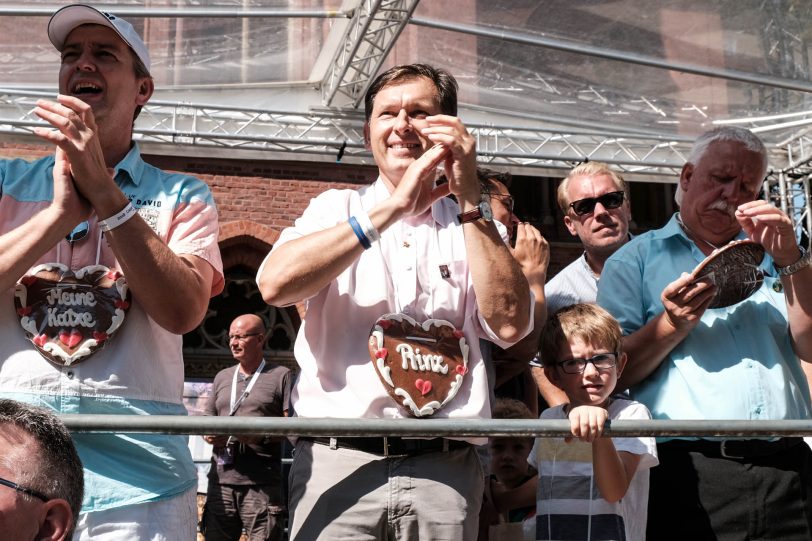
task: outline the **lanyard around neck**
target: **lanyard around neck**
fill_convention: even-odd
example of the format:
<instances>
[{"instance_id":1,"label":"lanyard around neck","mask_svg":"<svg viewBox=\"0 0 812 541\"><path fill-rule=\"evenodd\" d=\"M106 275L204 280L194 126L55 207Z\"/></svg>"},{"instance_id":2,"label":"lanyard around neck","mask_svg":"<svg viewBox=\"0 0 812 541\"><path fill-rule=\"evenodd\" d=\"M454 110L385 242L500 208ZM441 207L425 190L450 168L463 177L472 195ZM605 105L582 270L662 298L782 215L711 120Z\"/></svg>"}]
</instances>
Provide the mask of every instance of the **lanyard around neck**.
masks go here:
<instances>
[{"instance_id":1,"label":"lanyard around neck","mask_svg":"<svg viewBox=\"0 0 812 541\"><path fill-rule=\"evenodd\" d=\"M247 398L259 375L262 371L265 365L265 360L263 359L256 371L254 373L245 389L239 397L236 396L237 383L240 370L239 366L236 367L233 378L231 390L229 416L233 416L243 401Z\"/></svg>"}]
</instances>

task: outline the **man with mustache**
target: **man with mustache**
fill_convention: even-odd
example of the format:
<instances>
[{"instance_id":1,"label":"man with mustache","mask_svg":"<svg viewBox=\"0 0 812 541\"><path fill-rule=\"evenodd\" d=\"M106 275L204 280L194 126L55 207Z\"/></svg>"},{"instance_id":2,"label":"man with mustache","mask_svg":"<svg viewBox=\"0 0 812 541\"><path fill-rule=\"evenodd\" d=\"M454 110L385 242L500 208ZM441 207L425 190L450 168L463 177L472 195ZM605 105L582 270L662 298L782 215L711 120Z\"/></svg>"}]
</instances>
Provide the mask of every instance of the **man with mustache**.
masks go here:
<instances>
[{"instance_id":1,"label":"man with mustache","mask_svg":"<svg viewBox=\"0 0 812 541\"><path fill-rule=\"evenodd\" d=\"M58 10L49 21L48 37L61 55L57 100L39 100L34 112L51 126L36 128L35 133L56 147L56 154L31 163L18 160L0 162L0 289L4 296L0 318L0 396L45 406L61 413L138 414L187 414L180 397L183 383L182 334L193 330L206 314L209 298L223 289L222 265L217 244L217 213L207 185L194 177L166 173L144 162L132 139L133 121L154 92L147 47L129 22L85 5L74 4ZM86 471L85 496L76 531L76 539L190 539L195 535L197 475L185 437L161 434L74 434L74 439ZM74 286L85 294L46 306L30 294L42 279L32 268L65 269L69 276L94 276L98 270L116 286L100 286L95 282L81 282ZM80 321L78 325L50 327L53 314L56 322ZM73 345L84 355L73 357ZM35 318L47 310L48 317Z\"/></svg>"},{"instance_id":2,"label":"man with mustache","mask_svg":"<svg viewBox=\"0 0 812 541\"><path fill-rule=\"evenodd\" d=\"M457 82L448 72L423 64L397 66L377 76L365 96L365 138L380 173L376 182L359 190L330 190L316 197L292 227L284 230L258 273L259 287L267 303L283 306L306 300L307 308L294 348L301 371L291 396L293 409L299 417L364 418L394 419L415 414L391 395L385 377L404 382L396 390L418 400L429 391L423 379L426 368L400 368L400 354L377 348L375 366L370 360L370 348L397 329L405 316L418 321L445 319L454 327L454 341L446 341L441 364L458 356L464 338L468 369L448 371L450 378L435 385L456 381L458 390L450 401L439 398L433 416L459 419L490 418L488 383L478 344L481 337L506 348L531 332L533 303L527 282L493 221L489 201L483 196L477 176L475 141L457 116ZM290 476L290 537L295 540L334 539L475 539L484 483L482 467L472 443L486 443L486 439L371 437L364 438L322 437L298 439ZM398 358L379 380L375 367L389 361L391 353ZM440 166L449 182L437 186L435 179ZM418 336L409 349L436 341ZM380 316L396 313L395 319L378 326ZM459 203L446 197L451 192Z\"/></svg>"},{"instance_id":3,"label":"man with mustache","mask_svg":"<svg viewBox=\"0 0 812 541\"><path fill-rule=\"evenodd\" d=\"M606 261L599 285L598 301L620 321L629 360L618 388L628 387L633 398L645 404L656 419L809 419L809 389L800 363L812 359L812 272L809 255L797 244L791 219L778 208L758 198L767 169L767 152L762 142L748 130L722 126L699 136L680 175L677 197L680 210L663 228L639 235ZM705 438L660 438L658 442L659 467L652 470L649 506L648 539L812 539L812 453L800 437L735 439ZM717 289L709 280L694 281L689 274L709 253L735 239L748 238L764 246L767 254L761 268L765 275L762 286L748 299L724 308L709 308Z\"/></svg>"}]
</instances>

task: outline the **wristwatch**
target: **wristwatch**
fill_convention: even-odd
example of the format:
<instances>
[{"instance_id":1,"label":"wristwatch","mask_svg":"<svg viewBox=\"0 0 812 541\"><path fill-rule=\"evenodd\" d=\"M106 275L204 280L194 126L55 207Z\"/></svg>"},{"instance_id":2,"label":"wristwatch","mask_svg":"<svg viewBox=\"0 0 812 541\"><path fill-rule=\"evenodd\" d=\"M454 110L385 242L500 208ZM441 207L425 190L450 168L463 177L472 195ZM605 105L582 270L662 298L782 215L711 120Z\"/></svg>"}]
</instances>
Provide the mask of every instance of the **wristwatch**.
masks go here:
<instances>
[{"instance_id":1,"label":"wristwatch","mask_svg":"<svg viewBox=\"0 0 812 541\"><path fill-rule=\"evenodd\" d=\"M774 265L775 268L779 276L788 276L808 266L812 263L812 252L806 251L803 247L799 247L802 256L795 262L787 266L781 267Z\"/></svg>"},{"instance_id":2,"label":"wristwatch","mask_svg":"<svg viewBox=\"0 0 812 541\"><path fill-rule=\"evenodd\" d=\"M493 213L489 201L483 199L478 205L478 206L471 210L464 213L458 214L457 218L460 224L462 224L480 219L490 222L493 220Z\"/></svg>"}]
</instances>

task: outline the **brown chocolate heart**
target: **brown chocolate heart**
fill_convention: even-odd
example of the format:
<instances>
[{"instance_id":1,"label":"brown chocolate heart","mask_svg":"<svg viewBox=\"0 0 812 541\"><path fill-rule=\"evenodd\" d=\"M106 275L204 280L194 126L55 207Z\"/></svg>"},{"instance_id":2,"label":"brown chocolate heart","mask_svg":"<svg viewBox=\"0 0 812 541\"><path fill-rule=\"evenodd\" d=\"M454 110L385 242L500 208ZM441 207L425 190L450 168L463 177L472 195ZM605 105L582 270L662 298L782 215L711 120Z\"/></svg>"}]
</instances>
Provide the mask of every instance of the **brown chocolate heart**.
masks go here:
<instances>
[{"instance_id":1,"label":"brown chocolate heart","mask_svg":"<svg viewBox=\"0 0 812 541\"><path fill-rule=\"evenodd\" d=\"M455 329L450 322L442 320L428 320L420 324L408 316L401 314L387 314L378 319L372 329L368 344L371 360L378 376L388 393L407 413L416 417L429 417L450 402L461 388L467 372L468 345L462 332Z\"/></svg>"},{"instance_id":2,"label":"brown chocolate heart","mask_svg":"<svg viewBox=\"0 0 812 541\"><path fill-rule=\"evenodd\" d=\"M84 267L74 272L64 265L52 263L37 266L16 284L14 295L15 308L28 338L43 357L60 366L69 366L84 360L104 346L122 325L130 302L130 293L125 279L119 272L100 265Z\"/></svg>"}]
</instances>

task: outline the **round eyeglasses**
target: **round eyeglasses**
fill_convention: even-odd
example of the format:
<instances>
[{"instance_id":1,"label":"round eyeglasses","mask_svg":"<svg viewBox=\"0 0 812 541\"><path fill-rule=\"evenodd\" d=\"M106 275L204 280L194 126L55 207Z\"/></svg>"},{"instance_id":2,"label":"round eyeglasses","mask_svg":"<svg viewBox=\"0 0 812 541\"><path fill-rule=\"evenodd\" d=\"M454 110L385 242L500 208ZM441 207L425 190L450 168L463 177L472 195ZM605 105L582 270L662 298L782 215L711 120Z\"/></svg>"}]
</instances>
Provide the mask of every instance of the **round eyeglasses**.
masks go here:
<instances>
[{"instance_id":1,"label":"round eyeglasses","mask_svg":"<svg viewBox=\"0 0 812 541\"><path fill-rule=\"evenodd\" d=\"M498 200L507 208L509 213L513 213L515 201L513 197L508 194L504 194L488 192L487 194L489 198Z\"/></svg>"},{"instance_id":2,"label":"round eyeglasses","mask_svg":"<svg viewBox=\"0 0 812 541\"><path fill-rule=\"evenodd\" d=\"M561 361L557 363L565 373L572 374L579 374L585 371L587 364L591 363L599 371L606 371L616 366L618 354L613 352L596 354L590 358L574 358Z\"/></svg>"}]
</instances>

